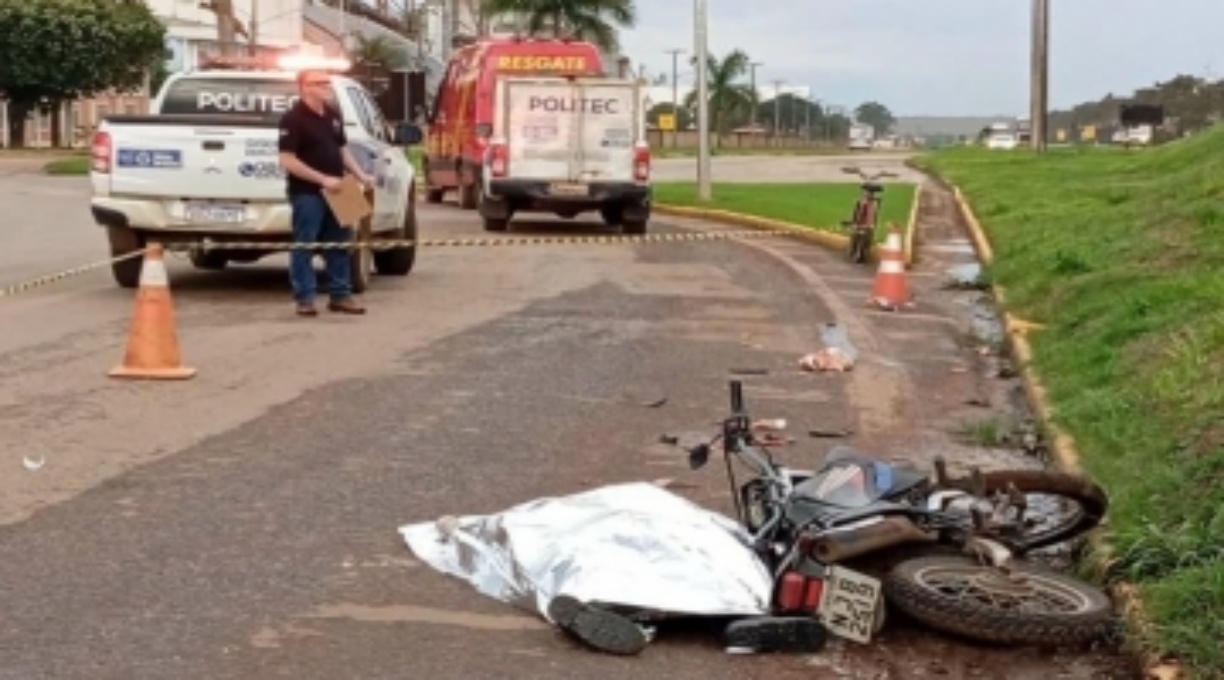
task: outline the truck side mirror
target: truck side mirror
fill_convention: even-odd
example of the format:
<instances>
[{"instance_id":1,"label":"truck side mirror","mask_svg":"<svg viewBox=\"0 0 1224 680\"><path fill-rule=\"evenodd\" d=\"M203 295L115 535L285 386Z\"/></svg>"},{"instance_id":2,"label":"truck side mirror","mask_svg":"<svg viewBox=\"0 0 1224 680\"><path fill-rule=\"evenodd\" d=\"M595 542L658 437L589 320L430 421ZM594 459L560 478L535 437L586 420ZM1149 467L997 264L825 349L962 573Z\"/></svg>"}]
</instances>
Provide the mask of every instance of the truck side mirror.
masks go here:
<instances>
[{"instance_id":1,"label":"truck side mirror","mask_svg":"<svg viewBox=\"0 0 1224 680\"><path fill-rule=\"evenodd\" d=\"M410 146L420 143L423 137L421 129L418 125L408 122L402 122L397 125L395 132L395 144L402 146Z\"/></svg>"}]
</instances>

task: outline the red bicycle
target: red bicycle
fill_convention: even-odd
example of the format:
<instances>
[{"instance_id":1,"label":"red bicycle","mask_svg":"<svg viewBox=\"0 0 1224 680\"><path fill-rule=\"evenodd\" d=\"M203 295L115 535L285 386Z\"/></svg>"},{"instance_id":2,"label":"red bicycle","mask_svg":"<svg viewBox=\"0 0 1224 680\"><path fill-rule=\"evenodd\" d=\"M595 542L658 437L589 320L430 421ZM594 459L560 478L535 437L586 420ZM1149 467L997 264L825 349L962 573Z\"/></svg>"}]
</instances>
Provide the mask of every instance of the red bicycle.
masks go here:
<instances>
[{"instance_id":1,"label":"red bicycle","mask_svg":"<svg viewBox=\"0 0 1224 680\"><path fill-rule=\"evenodd\" d=\"M856 167L842 167L844 173L857 175L865 181L860 185L861 193L855 204L852 219L841 225L851 230L847 256L852 263L864 263L874 241L874 236L879 220L879 209L882 202L881 195L885 187L876 180L886 178L896 178L896 174L885 170L871 175Z\"/></svg>"}]
</instances>

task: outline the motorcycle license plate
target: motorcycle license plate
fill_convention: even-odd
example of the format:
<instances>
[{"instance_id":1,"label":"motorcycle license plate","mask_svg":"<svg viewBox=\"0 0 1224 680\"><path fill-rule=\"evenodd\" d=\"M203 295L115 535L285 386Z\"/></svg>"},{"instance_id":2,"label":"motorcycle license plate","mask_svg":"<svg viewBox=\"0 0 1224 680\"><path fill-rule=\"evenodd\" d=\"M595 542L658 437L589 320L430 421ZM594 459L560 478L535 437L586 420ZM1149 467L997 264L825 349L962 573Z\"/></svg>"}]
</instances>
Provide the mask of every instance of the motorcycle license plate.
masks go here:
<instances>
[{"instance_id":1,"label":"motorcycle license plate","mask_svg":"<svg viewBox=\"0 0 1224 680\"><path fill-rule=\"evenodd\" d=\"M878 579L837 566L831 566L825 581L817 611L819 617L830 633L861 643L869 643L876 628L876 618L881 611L881 584Z\"/></svg>"}]
</instances>

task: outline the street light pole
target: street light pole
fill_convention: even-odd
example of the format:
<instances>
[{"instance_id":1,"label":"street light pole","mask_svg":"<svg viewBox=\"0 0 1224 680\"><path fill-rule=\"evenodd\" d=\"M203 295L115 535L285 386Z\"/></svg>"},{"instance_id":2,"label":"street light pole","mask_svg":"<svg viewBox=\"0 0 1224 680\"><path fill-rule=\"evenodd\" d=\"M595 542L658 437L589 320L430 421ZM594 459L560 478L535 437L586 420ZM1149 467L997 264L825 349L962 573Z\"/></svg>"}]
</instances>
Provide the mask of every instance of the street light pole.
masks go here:
<instances>
[{"instance_id":1,"label":"street light pole","mask_svg":"<svg viewBox=\"0 0 1224 680\"><path fill-rule=\"evenodd\" d=\"M672 55L672 115L674 124L672 138L672 148L678 148L679 116L680 103L678 99L678 56L684 50L680 49L672 49L666 51Z\"/></svg>"},{"instance_id":2,"label":"street light pole","mask_svg":"<svg viewBox=\"0 0 1224 680\"><path fill-rule=\"evenodd\" d=\"M698 140L698 162L697 167L698 193L700 200L711 200L710 173L710 131L708 89L708 62L707 27L708 13L707 0L694 0L696 73L697 85Z\"/></svg>"},{"instance_id":3,"label":"street light pole","mask_svg":"<svg viewBox=\"0 0 1224 680\"><path fill-rule=\"evenodd\" d=\"M751 127L755 128L758 121L758 114L759 100L756 77L756 69L764 64L761 62L752 62L749 64L752 99L752 106L750 123Z\"/></svg>"},{"instance_id":4,"label":"street light pole","mask_svg":"<svg viewBox=\"0 0 1224 680\"><path fill-rule=\"evenodd\" d=\"M1040 153L1047 149L1048 99L1048 43L1049 21L1049 0L1032 0L1032 42L1031 81L1030 140L1032 148Z\"/></svg>"},{"instance_id":5,"label":"street light pole","mask_svg":"<svg viewBox=\"0 0 1224 680\"><path fill-rule=\"evenodd\" d=\"M782 142L780 135L781 113L781 86L786 82L783 80L774 80L775 91L775 95L773 103L774 113L774 125L773 134L776 146L781 146Z\"/></svg>"}]
</instances>

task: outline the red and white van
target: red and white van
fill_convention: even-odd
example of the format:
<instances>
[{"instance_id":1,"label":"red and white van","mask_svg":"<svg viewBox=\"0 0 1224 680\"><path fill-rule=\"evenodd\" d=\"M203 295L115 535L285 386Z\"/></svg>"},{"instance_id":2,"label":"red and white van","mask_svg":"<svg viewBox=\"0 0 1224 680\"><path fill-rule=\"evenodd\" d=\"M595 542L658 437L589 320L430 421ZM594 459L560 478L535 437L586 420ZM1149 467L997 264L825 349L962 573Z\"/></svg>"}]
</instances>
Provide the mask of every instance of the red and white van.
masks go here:
<instances>
[{"instance_id":1,"label":"red and white van","mask_svg":"<svg viewBox=\"0 0 1224 680\"><path fill-rule=\"evenodd\" d=\"M457 190L459 205L465 209L476 209L479 197L479 173L494 119L496 86L499 76L576 76L597 77L603 75L603 66L599 50L589 42L554 39L539 39L511 36L485 36L476 41L456 50L451 57L431 110L424 150L427 200L432 203L440 203L446 191Z\"/></svg>"}]
</instances>

